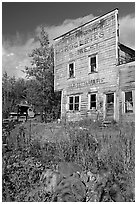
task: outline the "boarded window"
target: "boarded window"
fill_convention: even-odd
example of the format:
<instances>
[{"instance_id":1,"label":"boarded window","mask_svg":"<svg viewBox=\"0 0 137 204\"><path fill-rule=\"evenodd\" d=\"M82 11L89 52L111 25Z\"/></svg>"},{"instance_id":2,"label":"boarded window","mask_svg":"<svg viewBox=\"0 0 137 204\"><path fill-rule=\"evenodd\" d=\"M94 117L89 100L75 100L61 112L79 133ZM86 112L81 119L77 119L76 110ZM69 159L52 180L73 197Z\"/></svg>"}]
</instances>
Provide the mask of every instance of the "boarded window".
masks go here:
<instances>
[{"instance_id":1,"label":"boarded window","mask_svg":"<svg viewBox=\"0 0 137 204\"><path fill-rule=\"evenodd\" d=\"M69 66L69 78L73 78L74 76L74 63L70 63Z\"/></svg>"},{"instance_id":2,"label":"boarded window","mask_svg":"<svg viewBox=\"0 0 137 204\"><path fill-rule=\"evenodd\" d=\"M125 113L133 112L133 102L132 91L128 91L130 92L125 92Z\"/></svg>"},{"instance_id":3,"label":"boarded window","mask_svg":"<svg viewBox=\"0 0 137 204\"><path fill-rule=\"evenodd\" d=\"M79 96L72 96L70 97L69 98L69 110L78 111L79 109L79 103L80 105L79 100Z\"/></svg>"}]
</instances>

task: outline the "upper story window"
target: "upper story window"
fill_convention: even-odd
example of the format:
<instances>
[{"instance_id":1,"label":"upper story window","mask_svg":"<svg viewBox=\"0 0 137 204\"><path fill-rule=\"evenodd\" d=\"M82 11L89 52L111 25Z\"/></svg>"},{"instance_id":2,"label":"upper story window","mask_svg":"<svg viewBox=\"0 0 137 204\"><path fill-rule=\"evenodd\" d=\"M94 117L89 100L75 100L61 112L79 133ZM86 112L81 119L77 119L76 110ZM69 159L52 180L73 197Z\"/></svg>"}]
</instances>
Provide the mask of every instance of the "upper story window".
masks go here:
<instances>
[{"instance_id":1,"label":"upper story window","mask_svg":"<svg viewBox=\"0 0 137 204\"><path fill-rule=\"evenodd\" d=\"M80 109L80 96L78 95L74 96L70 96L69 99L69 110L70 110L73 111L71 110L75 111L79 111Z\"/></svg>"},{"instance_id":2,"label":"upper story window","mask_svg":"<svg viewBox=\"0 0 137 204\"><path fill-rule=\"evenodd\" d=\"M76 63L72 62L68 64L68 78L74 78L75 76L75 64Z\"/></svg>"},{"instance_id":3,"label":"upper story window","mask_svg":"<svg viewBox=\"0 0 137 204\"><path fill-rule=\"evenodd\" d=\"M98 57L96 53L95 55L89 56L89 73L93 73L98 71Z\"/></svg>"}]
</instances>

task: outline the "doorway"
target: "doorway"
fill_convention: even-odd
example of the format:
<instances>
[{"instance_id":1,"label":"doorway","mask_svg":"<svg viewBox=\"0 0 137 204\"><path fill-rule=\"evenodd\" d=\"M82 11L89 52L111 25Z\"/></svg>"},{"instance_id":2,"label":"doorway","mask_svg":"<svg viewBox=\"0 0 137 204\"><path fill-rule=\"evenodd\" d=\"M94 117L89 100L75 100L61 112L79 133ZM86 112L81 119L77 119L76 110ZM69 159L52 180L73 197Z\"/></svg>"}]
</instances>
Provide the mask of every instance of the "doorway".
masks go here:
<instances>
[{"instance_id":1,"label":"doorway","mask_svg":"<svg viewBox=\"0 0 137 204\"><path fill-rule=\"evenodd\" d=\"M114 118L114 93L108 93L110 94L106 94L106 118L105 116L106 120L113 120Z\"/></svg>"}]
</instances>

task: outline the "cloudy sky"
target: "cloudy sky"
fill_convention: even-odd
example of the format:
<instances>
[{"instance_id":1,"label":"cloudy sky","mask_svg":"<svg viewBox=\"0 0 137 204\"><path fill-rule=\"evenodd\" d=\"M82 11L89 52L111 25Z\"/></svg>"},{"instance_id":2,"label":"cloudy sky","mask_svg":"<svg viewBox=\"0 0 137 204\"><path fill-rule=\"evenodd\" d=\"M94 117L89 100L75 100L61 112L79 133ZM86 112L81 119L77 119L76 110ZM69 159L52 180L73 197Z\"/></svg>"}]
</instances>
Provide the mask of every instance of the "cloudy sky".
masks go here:
<instances>
[{"instance_id":1,"label":"cloudy sky","mask_svg":"<svg viewBox=\"0 0 137 204\"><path fill-rule=\"evenodd\" d=\"M30 65L30 59L28 55L34 48L38 47L38 43L35 37L38 35L41 25L45 26L47 33L48 31L50 41L52 42L53 38L57 37L62 34L96 17L104 14L116 8L120 9L119 10L120 32L120 41L126 45L134 49L135 47L135 2L71 2L2 2L2 67L3 71L7 71L7 73L11 76L15 75L17 77L24 77L24 76L21 70L23 70L25 66Z\"/></svg>"}]
</instances>

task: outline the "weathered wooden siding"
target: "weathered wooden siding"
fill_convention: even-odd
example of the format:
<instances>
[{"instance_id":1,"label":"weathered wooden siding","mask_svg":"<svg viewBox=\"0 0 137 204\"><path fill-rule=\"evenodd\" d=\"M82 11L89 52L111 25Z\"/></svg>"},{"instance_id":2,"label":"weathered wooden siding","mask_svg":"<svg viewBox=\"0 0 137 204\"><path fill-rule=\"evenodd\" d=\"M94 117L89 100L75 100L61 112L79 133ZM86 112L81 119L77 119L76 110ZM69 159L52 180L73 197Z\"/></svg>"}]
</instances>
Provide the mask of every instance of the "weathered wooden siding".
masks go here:
<instances>
[{"instance_id":1,"label":"weathered wooden siding","mask_svg":"<svg viewBox=\"0 0 137 204\"><path fill-rule=\"evenodd\" d=\"M115 74L116 57L116 19L115 15L116 11L105 17L94 22L94 21L80 28L75 30L75 32L70 33L60 39L60 38L55 41L55 90L61 90L72 82L72 79L68 79L67 72L68 67L68 63L75 60L75 81L78 80L93 78L93 75L92 77L88 75L89 67L88 56L93 54L98 53L98 75L105 76L107 73L112 76L114 71ZM94 74L94 79L96 76ZM115 79L113 83L111 84L115 83Z\"/></svg>"},{"instance_id":2,"label":"weathered wooden siding","mask_svg":"<svg viewBox=\"0 0 137 204\"><path fill-rule=\"evenodd\" d=\"M119 68L120 84L120 89L123 90L135 88L135 62L130 62L132 63L129 63L118 66Z\"/></svg>"},{"instance_id":3,"label":"weathered wooden siding","mask_svg":"<svg viewBox=\"0 0 137 204\"><path fill-rule=\"evenodd\" d=\"M135 62L136 61L132 62L118 66L119 70L119 108L120 120L125 121L135 121ZM123 104L124 102L123 95L125 91L132 91L133 97L133 103L134 109L133 113L123 113Z\"/></svg>"},{"instance_id":4,"label":"weathered wooden siding","mask_svg":"<svg viewBox=\"0 0 137 204\"><path fill-rule=\"evenodd\" d=\"M117 15L118 11L116 10L96 20L86 24L60 37L55 40L55 91L62 90L62 118L64 117L68 120L79 120L85 117L92 117L93 120L97 118L97 114L98 114L96 110L88 110L88 93L97 93L97 107L102 101L103 105L100 108L100 118L105 118L105 93L115 93L115 118L119 117L118 116L118 111L117 107L118 98L117 94L119 81L117 64L118 38L118 28ZM68 97L73 94L79 94L81 99L80 106L80 111L68 111L67 103ZM89 73L89 56L93 54L98 54L98 73ZM75 62L75 78L69 79L68 76L68 63Z\"/></svg>"}]
</instances>

